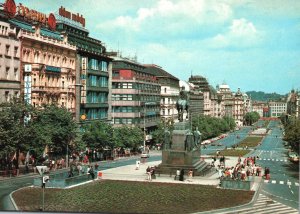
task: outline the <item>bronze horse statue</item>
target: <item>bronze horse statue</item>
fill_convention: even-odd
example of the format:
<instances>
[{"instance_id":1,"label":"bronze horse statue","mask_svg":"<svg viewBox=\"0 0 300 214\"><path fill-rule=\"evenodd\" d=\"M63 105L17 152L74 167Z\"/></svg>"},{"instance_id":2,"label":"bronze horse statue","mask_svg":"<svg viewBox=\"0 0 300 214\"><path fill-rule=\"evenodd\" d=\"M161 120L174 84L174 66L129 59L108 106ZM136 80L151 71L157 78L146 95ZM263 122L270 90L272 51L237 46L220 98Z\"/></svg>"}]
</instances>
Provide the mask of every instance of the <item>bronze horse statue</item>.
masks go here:
<instances>
[{"instance_id":1,"label":"bronze horse statue","mask_svg":"<svg viewBox=\"0 0 300 214\"><path fill-rule=\"evenodd\" d=\"M178 119L181 123L183 120L183 115L185 109L187 113L186 119L187 117L188 119L188 112L189 104L187 100L183 99L178 99L176 102L176 106L178 113Z\"/></svg>"}]
</instances>

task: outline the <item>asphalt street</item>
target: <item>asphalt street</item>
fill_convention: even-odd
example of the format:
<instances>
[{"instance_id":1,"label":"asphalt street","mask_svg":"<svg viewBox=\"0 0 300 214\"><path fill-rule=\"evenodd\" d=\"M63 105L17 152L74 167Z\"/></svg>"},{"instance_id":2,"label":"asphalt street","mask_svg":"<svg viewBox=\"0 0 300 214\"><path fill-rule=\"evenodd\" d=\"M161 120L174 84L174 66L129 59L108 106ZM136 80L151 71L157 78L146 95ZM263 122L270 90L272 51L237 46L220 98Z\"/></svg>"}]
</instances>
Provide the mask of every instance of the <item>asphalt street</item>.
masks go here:
<instances>
[{"instance_id":1,"label":"asphalt street","mask_svg":"<svg viewBox=\"0 0 300 214\"><path fill-rule=\"evenodd\" d=\"M291 162L288 159L287 150L284 146L284 141L282 140L283 134L283 129L282 131L279 125L279 122L275 121L271 121L268 127L271 129L270 132L264 139L261 146L257 147L249 156L259 156L258 164L264 167L269 167L271 173L271 179L263 184L262 193L275 200L292 207L298 209L299 205L299 165Z\"/></svg>"},{"instance_id":2,"label":"asphalt street","mask_svg":"<svg viewBox=\"0 0 300 214\"><path fill-rule=\"evenodd\" d=\"M211 144L206 145L206 148L203 147L205 146L201 146L201 154L204 155L212 155L216 154L217 150L221 150L225 149L225 147L229 148L234 145L237 144L247 137L249 132L251 129L251 127L244 127L239 130L229 133L228 136L222 139L218 140ZM220 146L216 145L214 147L214 144L218 144L218 142Z\"/></svg>"}]
</instances>

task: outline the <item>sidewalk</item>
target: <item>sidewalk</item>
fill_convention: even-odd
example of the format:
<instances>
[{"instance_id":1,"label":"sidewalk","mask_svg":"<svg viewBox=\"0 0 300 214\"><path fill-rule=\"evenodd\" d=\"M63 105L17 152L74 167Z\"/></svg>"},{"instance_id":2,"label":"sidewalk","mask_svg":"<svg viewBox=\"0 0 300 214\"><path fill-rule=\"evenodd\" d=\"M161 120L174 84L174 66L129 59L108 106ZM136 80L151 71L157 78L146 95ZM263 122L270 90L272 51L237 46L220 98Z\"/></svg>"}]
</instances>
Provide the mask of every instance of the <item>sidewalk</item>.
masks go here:
<instances>
[{"instance_id":1,"label":"sidewalk","mask_svg":"<svg viewBox=\"0 0 300 214\"><path fill-rule=\"evenodd\" d=\"M212 185L218 187L220 183L220 179L217 171L213 175L207 176L196 176L189 180L187 176L184 176L184 181L174 180L175 175L171 176L163 174L160 175L156 174L156 179L152 179L152 181L148 181L147 178L146 170L148 166L155 166L159 165L162 161L155 161L153 162L147 162L143 164L141 162L139 169L136 169L136 165L129 165L110 169L102 170L102 175L101 179L114 180L126 180L130 181L153 182L177 183L182 183L189 184ZM235 166L238 161L238 157L226 157L225 166L230 167ZM260 185L256 181L250 190L257 191ZM210 158L203 158L206 162L210 163L212 159ZM259 183L262 181L258 178ZM220 160L215 161L218 163Z\"/></svg>"},{"instance_id":2,"label":"sidewalk","mask_svg":"<svg viewBox=\"0 0 300 214\"><path fill-rule=\"evenodd\" d=\"M218 178L216 173L209 177L193 177L190 182L187 180L187 176L185 176L185 180L183 181L174 180L174 174L171 178L169 175L165 175L161 174L161 175L156 174L156 179L152 179L152 181L148 181L147 178L146 170L148 166L155 166L159 165L162 161L156 161L152 162L147 162L143 164L140 164L140 165L139 169L136 169L136 165L130 165L114 168L101 171L102 173L102 179L113 180L120 180L135 181L156 182L177 183L197 184L218 186L220 182L220 179Z\"/></svg>"}]
</instances>

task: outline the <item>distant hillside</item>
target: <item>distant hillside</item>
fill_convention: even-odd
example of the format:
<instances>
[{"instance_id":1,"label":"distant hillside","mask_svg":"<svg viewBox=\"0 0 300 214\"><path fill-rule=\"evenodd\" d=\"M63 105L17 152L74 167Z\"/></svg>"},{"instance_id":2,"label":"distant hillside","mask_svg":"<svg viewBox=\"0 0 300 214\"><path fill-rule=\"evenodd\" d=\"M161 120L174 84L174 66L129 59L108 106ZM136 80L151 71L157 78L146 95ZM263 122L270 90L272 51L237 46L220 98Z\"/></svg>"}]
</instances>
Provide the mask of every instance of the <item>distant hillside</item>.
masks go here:
<instances>
[{"instance_id":1,"label":"distant hillside","mask_svg":"<svg viewBox=\"0 0 300 214\"><path fill-rule=\"evenodd\" d=\"M251 96L251 99L256 101L260 101L277 100L285 97L286 96L282 95L275 93L267 93L260 91L256 92L258 91L250 91L245 93L249 96Z\"/></svg>"}]
</instances>

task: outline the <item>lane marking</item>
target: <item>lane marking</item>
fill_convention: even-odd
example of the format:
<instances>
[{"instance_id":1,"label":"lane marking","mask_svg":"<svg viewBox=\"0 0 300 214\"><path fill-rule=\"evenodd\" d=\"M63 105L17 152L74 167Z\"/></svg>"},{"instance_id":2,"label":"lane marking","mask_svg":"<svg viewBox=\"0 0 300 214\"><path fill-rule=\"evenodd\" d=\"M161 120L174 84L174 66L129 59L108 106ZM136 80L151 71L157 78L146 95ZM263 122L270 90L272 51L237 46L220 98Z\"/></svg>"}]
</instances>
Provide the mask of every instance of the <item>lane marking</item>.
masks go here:
<instances>
[{"instance_id":1,"label":"lane marking","mask_svg":"<svg viewBox=\"0 0 300 214\"><path fill-rule=\"evenodd\" d=\"M284 184L284 181L281 181L278 183L283 184Z\"/></svg>"},{"instance_id":2,"label":"lane marking","mask_svg":"<svg viewBox=\"0 0 300 214\"><path fill-rule=\"evenodd\" d=\"M276 180L272 180L271 182L272 184L276 184Z\"/></svg>"},{"instance_id":3,"label":"lane marking","mask_svg":"<svg viewBox=\"0 0 300 214\"><path fill-rule=\"evenodd\" d=\"M290 189L291 182L289 181L288 180L287 184L287 186L288 184Z\"/></svg>"},{"instance_id":4,"label":"lane marking","mask_svg":"<svg viewBox=\"0 0 300 214\"><path fill-rule=\"evenodd\" d=\"M268 180L264 180L265 183L268 183L270 181Z\"/></svg>"},{"instance_id":5,"label":"lane marking","mask_svg":"<svg viewBox=\"0 0 300 214\"><path fill-rule=\"evenodd\" d=\"M294 194L294 193L291 189L292 194Z\"/></svg>"},{"instance_id":6,"label":"lane marking","mask_svg":"<svg viewBox=\"0 0 300 214\"><path fill-rule=\"evenodd\" d=\"M295 186L299 186L299 183L295 182Z\"/></svg>"}]
</instances>

